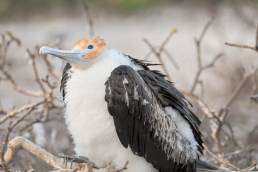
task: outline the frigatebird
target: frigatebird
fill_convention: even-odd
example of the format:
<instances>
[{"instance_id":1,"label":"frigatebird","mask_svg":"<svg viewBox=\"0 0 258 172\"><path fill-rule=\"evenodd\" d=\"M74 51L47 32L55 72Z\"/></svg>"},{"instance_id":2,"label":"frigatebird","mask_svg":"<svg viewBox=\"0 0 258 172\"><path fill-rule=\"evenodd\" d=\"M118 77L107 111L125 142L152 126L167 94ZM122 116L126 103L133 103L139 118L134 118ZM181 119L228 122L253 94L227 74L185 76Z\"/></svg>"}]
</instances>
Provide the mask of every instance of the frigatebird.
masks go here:
<instances>
[{"instance_id":1,"label":"frigatebird","mask_svg":"<svg viewBox=\"0 0 258 172\"><path fill-rule=\"evenodd\" d=\"M110 163L115 166L120 166L127 161L129 162L127 169L128 172L195 172L197 165L201 162L199 158L202 154L204 148L201 133L199 129L200 121L191 109L191 105L182 93L175 88L174 84L166 79L166 76L159 71L151 69L151 63L137 59L113 49L108 48L104 40L99 37L85 37L77 42L72 50L63 50L47 47L42 47L39 53L52 55L65 60L67 63L64 69L61 84L61 91L65 105L65 121L74 141L76 153L81 156L85 156L95 163L100 166Z\"/></svg>"}]
</instances>

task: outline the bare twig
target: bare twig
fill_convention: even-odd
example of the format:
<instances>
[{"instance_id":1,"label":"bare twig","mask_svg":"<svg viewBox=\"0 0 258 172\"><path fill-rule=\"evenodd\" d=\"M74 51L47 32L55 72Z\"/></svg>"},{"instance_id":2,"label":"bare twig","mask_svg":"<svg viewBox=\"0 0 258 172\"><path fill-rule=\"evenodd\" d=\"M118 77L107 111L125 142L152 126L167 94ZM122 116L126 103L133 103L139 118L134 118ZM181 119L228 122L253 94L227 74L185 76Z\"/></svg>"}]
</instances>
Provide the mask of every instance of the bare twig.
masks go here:
<instances>
[{"instance_id":1,"label":"bare twig","mask_svg":"<svg viewBox=\"0 0 258 172\"><path fill-rule=\"evenodd\" d=\"M203 65L202 59L202 55L201 48L202 41L210 26L211 26L212 20L205 25L199 37L200 38L195 38L195 41L197 53L197 65L198 69L195 75L194 80L190 91L193 95L196 88L199 83L200 83L200 79L202 72L210 68L214 67L215 63L222 57L223 57L223 53L220 53L213 58L212 62L206 65Z\"/></svg>"},{"instance_id":2,"label":"bare twig","mask_svg":"<svg viewBox=\"0 0 258 172\"><path fill-rule=\"evenodd\" d=\"M42 92L45 93L46 93L46 89L44 87L44 85L43 85L39 75L35 60L36 57L35 54L34 54L28 49L26 49L27 52L32 61L32 65L34 74L35 75L35 79L37 83L41 89Z\"/></svg>"},{"instance_id":3,"label":"bare twig","mask_svg":"<svg viewBox=\"0 0 258 172\"><path fill-rule=\"evenodd\" d=\"M228 167L229 167L234 170L227 169L229 168L223 168L222 168L217 171L222 171L220 170L224 171L221 169L224 169L225 172L233 172L240 171L240 168L237 167L233 164L227 159L225 159L223 155L219 154L219 155L214 154L213 152L209 150L207 146L203 146L205 147L205 151L210 155L211 155L212 158L220 164L224 166L225 164Z\"/></svg>"},{"instance_id":4,"label":"bare twig","mask_svg":"<svg viewBox=\"0 0 258 172\"><path fill-rule=\"evenodd\" d=\"M50 75L53 76L57 81L58 79L58 75L54 72L53 67L49 60L48 61L47 55L43 55L44 57L43 56L43 61L44 61L47 67L48 71L48 73L52 74Z\"/></svg>"},{"instance_id":5,"label":"bare twig","mask_svg":"<svg viewBox=\"0 0 258 172\"><path fill-rule=\"evenodd\" d=\"M166 67L164 62L159 52L155 52L157 51L155 49L147 39L144 39L144 41L154 53L159 61L159 62L161 65L161 66L168 78L170 81L172 79L170 75L170 73Z\"/></svg>"},{"instance_id":6,"label":"bare twig","mask_svg":"<svg viewBox=\"0 0 258 172\"><path fill-rule=\"evenodd\" d=\"M226 42L225 44L229 46L236 47L236 48L240 48L249 49L257 52L256 47L247 45L232 43L230 43Z\"/></svg>"},{"instance_id":7,"label":"bare twig","mask_svg":"<svg viewBox=\"0 0 258 172\"><path fill-rule=\"evenodd\" d=\"M224 54L222 53L220 53L214 57L212 61L213 62L211 62L208 64L203 66L202 63L201 57L198 63L198 70L194 78L194 81L190 92L193 94L194 94L194 92L197 86L200 82L200 78L202 73L206 70L211 68L215 66L215 64L218 60L224 56ZM199 54L198 56L200 57Z\"/></svg>"},{"instance_id":8,"label":"bare twig","mask_svg":"<svg viewBox=\"0 0 258 172\"><path fill-rule=\"evenodd\" d=\"M225 43L226 45L234 47L239 48L249 49L254 51L258 53L258 25L257 23L256 33L255 40L255 44L254 46L239 44L225 42L227 43ZM253 101L258 103L258 100L256 95L254 95L250 97L251 101L252 99ZM255 85L256 83L256 88L258 88L257 81L256 77L255 79L256 81ZM257 91L256 89L255 91ZM255 92L254 94L256 94Z\"/></svg>"},{"instance_id":9,"label":"bare twig","mask_svg":"<svg viewBox=\"0 0 258 172\"><path fill-rule=\"evenodd\" d=\"M170 54L165 48L165 47L172 37L177 31L176 29L172 29L167 36L161 44L157 49L152 45L148 39L144 38L143 40L150 49L151 51L147 54L148 56L152 54L153 53L158 60L161 65L161 66L163 70L167 76L170 81L172 79L169 71L166 66L162 56L163 51L164 52L166 56L167 56L169 60L175 67L177 69L179 68L173 57Z\"/></svg>"},{"instance_id":10,"label":"bare twig","mask_svg":"<svg viewBox=\"0 0 258 172\"><path fill-rule=\"evenodd\" d=\"M9 141L7 149L5 152L4 157L5 162L10 162L13 158L15 154L19 149L23 149L31 153L38 158L43 160L48 164L58 169L65 169L65 167L60 158L53 155L46 151L47 150L42 149L31 142L21 137L17 137Z\"/></svg>"},{"instance_id":11,"label":"bare twig","mask_svg":"<svg viewBox=\"0 0 258 172\"><path fill-rule=\"evenodd\" d=\"M216 62L225 55L222 53L220 53L218 54L213 58L212 62L211 62L208 64L204 66L202 66L203 69L201 70L204 70L214 67Z\"/></svg>"},{"instance_id":12,"label":"bare twig","mask_svg":"<svg viewBox=\"0 0 258 172\"><path fill-rule=\"evenodd\" d=\"M167 55L168 59L174 66L178 71L180 68L176 61L175 60L172 56L168 51L168 50L165 49L163 50L165 55Z\"/></svg>"},{"instance_id":13,"label":"bare twig","mask_svg":"<svg viewBox=\"0 0 258 172\"><path fill-rule=\"evenodd\" d=\"M246 45L242 44L230 43L227 42L225 43L226 45L234 47L239 48L249 49L254 51L258 53L258 23L257 25L256 34L255 41L256 41L254 46Z\"/></svg>"},{"instance_id":14,"label":"bare twig","mask_svg":"<svg viewBox=\"0 0 258 172\"><path fill-rule=\"evenodd\" d=\"M164 49L166 45L170 40L175 33L177 33L177 30L176 29L172 29L169 33L167 37L165 39L160 46L159 51L160 54Z\"/></svg>"},{"instance_id":15,"label":"bare twig","mask_svg":"<svg viewBox=\"0 0 258 172\"><path fill-rule=\"evenodd\" d=\"M33 108L31 108L28 112L22 115L17 121L13 123L14 122L10 122L10 123L7 129L6 135L4 140L1 152L1 158L0 163L2 160L2 166L4 167L5 171L8 171L7 164L4 157L5 151L7 148L7 146L9 139L11 133L17 125L25 119L33 110ZM0 164L1 166L1 162Z\"/></svg>"},{"instance_id":16,"label":"bare twig","mask_svg":"<svg viewBox=\"0 0 258 172\"><path fill-rule=\"evenodd\" d=\"M255 73L252 73L248 75L244 77L244 78L238 86L234 92L229 100L226 104L225 109L229 109L232 105L234 101L235 101L237 97L240 93L240 92L245 85L248 80L252 77L253 77L253 74Z\"/></svg>"},{"instance_id":17,"label":"bare twig","mask_svg":"<svg viewBox=\"0 0 258 172\"><path fill-rule=\"evenodd\" d=\"M204 27L198 39L196 39L199 44L201 43L203 39L206 34L206 33L210 27L213 21L213 19L209 21L208 21Z\"/></svg>"},{"instance_id":18,"label":"bare twig","mask_svg":"<svg viewBox=\"0 0 258 172\"><path fill-rule=\"evenodd\" d=\"M230 108L232 105L236 100L242 89L246 84L246 83L250 78L254 76L258 69L255 70L255 71L251 73L244 77L244 78L233 93L229 100L228 101L223 108L221 108L217 116L216 117L218 125L218 127L217 129L213 131L212 135L214 139L218 149L221 153L222 149L220 134L222 129L223 125L224 127L225 121L228 117Z\"/></svg>"},{"instance_id":19,"label":"bare twig","mask_svg":"<svg viewBox=\"0 0 258 172\"><path fill-rule=\"evenodd\" d=\"M11 74L4 70L5 69L0 69L0 70L5 77L7 82L8 81L11 84L14 90L20 93L28 96L37 97L41 97L43 94L39 92L34 92L27 89L23 88L17 84L15 80L11 75Z\"/></svg>"},{"instance_id":20,"label":"bare twig","mask_svg":"<svg viewBox=\"0 0 258 172\"><path fill-rule=\"evenodd\" d=\"M197 96L192 94L188 92L183 92L184 96L185 95L194 101L198 104L198 108L199 106L202 112L203 112L205 116L209 118L213 118L215 112L211 110L209 106L202 100Z\"/></svg>"},{"instance_id":21,"label":"bare twig","mask_svg":"<svg viewBox=\"0 0 258 172\"><path fill-rule=\"evenodd\" d=\"M0 68L3 68L4 67L6 63L6 59L8 50L13 43L15 43L19 46L21 45L21 41L15 36L10 32L6 31L5 33L0 33L1 37L0 50L1 55L0 56Z\"/></svg>"},{"instance_id":22,"label":"bare twig","mask_svg":"<svg viewBox=\"0 0 258 172\"><path fill-rule=\"evenodd\" d=\"M13 110L9 112L4 116L1 118L0 119L0 124L4 123L7 119L12 118L18 114L28 110L36 107L44 103L44 101L39 101L39 102L28 105L26 105L20 108Z\"/></svg>"},{"instance_id":23,"label":"bare twig","mask_svg":"<svg viewBox=\"0 0 258 172\"><path fill-rule=\"evenodd\" d=\"M1 153L0 166L0 167L3 166L4 171L7 172L8 172L8 168L7 163L4 158L5 150L6 150L9 139L9 138L12 128L11 129L12 122L10 122L8 127L7 128L6 134L1 148L1 152L0 153ZM2 160L2 164L1 162Z\"/></svg>"},{"instance_id":24,"label":"bare twig","mask_svg":"<svg viewBox=\"0 0 258 172\"><path fill-rule=\"evenodd\" d=\"M4 159L5 163L9 163L14 157L16 152L21 149L27 151L39 159L44 161L45 162L49 165L60 171L65 171L71 169L78 171L85 172L93 172L103 171L103 168L95 167L92 164L75 162L71 162L72 164L69 168L66 161L65 163L63 157L56 156L41 148L30 141L21 137L17 137L13 139L8 142L6 151L5 151L3 159ZM128 160L122 168L110 170L110 172L122 172L127 169L128 164ZM0 165L3 165L3 162L0 161ZM104 167L105 170L108 167Z\"/></svg>"}]
</instances>

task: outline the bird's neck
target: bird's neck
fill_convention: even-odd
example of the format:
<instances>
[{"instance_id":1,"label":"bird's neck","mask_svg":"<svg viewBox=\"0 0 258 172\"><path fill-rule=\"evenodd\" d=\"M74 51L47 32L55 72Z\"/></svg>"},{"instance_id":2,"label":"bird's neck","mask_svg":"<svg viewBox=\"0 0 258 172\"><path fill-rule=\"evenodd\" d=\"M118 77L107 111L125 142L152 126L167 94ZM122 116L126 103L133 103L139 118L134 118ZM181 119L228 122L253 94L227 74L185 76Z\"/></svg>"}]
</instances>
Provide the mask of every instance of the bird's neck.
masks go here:
<instances>
[{"instance_id":1,"label":"bird's neck","mask_svg":"<svg viewBox=\"0 0 258 172\"><path fill-rule=\"evenodd\" d=\"M121 65L126 65L130 66L135 69L138 70L139 67L132 62L127 56L115 50L106 48L99 56L100 57L95 58L93 62L89 65L87 66L83 69L76 66L73 66L74 75L78 75L77 74L86 76L87 75L91 75L97 79L100 80L100 79L104 79L106 80L113 70L117 67Z\"/></svg>"}]
</instances>

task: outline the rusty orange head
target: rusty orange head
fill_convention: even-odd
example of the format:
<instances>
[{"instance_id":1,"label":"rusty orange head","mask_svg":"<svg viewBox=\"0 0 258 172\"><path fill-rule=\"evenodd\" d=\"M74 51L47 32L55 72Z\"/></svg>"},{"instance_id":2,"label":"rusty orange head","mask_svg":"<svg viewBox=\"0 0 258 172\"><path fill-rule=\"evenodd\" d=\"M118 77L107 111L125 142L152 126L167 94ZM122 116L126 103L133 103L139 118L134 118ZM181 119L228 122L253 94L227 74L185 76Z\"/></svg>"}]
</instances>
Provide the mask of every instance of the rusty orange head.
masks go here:
<instances>
[{"instance_id":1,"label":"rusty orange head","mask_svg":"<svg viewBox=\"0 0 258 172\"><path fill-rule=\"evenodd\" d=\"M97 36L98 37L94 37L90 38L86 37L78 41L75 45L72 50L63 50L47 47L41 47L40 50L40 54L49 54L58 57L67 61L73 64L88 64L90 60L92 60L98 57L104 49L106 46L105 40L101 38Z\"/></svg>"}]
</instances>

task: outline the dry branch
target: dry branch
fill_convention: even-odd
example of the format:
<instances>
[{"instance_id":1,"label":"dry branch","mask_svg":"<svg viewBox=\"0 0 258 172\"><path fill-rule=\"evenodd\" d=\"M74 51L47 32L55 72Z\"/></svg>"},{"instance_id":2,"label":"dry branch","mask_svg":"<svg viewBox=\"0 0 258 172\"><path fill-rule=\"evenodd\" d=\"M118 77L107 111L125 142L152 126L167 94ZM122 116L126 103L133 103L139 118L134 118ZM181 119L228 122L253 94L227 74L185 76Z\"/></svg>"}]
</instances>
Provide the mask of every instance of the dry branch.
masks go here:
<instances>
[{"instance_id":1,"label":"dry branch","mask_svg":"<svg viewBox=\"0 0 258 172\"><path fill-rule=\"evenodd\" d=\"M163 59L162 55L163 53L168 57L169 61L173 64L176 69L179 69L179 67L174 59L170 54L165 48L165 47L168 43L172 37L177 31L176 29L172 29L167 36L158 48L157 48L151 44L151 43L148 39L144 38L143 40L150 49L150 50L144 59L151 55L153 53L161 65L162 70L164 71L167 76L167 77L170 81L172 79L170 73L168 69L165 65L164 59Z\"/></svg>"},{"instance_id":2,"label":"dry branch","mask_svg":"<svg viewBox=\"0 0 258 172\"><path fill-rule=\"evenodd\" d=\"M48 60L44 60L46 66L48 70L48 74L46 75L45 79L41 79L41 76L39 74L37 64L37 57L39 57L38 53L34 53L27 49L27 52L32 61L32 72L34 75L35 83L39 84L40 91L31 91L30 89L26 89L20 86L15 77L12 76L8 69L8 66L6 62L7 57L7 53L13 41L20 45L19 39L15 37L11 32L5 32L7 33L1 34L2 40L0 48L0 62L1 60L0 71L1 76L0 82L6 82L10 83L13 89L17 92L30 97L36 97L42 99L37 102L31 104L27 104L19 108L11 109L13 110L7 110L1 107L0 126L6 126L5 122L9 120L10 122L9 127L6 127L6 133L4 141L2 143L2 151L1 155L3 155L4 151L5 150L10 136L15 130L16 126L22 122L27 126L28 124L32 125L35 120L31 121L33 119L26 119L36 108L39 112L43 112L43 114L36 118L41 121L44 121L42 117L46 116L46 119L50 108L57 108L54 102L55 98L53 94L54 90L57 86L56 81L58 77L54 75L53 68ZM3 166L6 171L9 170L4 160L3 162ZM53 82L51 82L48 77L50 75L56 80Z\"/></svg>"},{"instance_id":3,"label":"dry branch","mask_svg":"<svg viewBox=\"0 0 258 172\"><path fill-rule=\"evenodd\" d=\"M39 86L42 92L45 93L46 93L46 91L42 82L39 75L35 60L36 57L35 54L34 54L28 49L26 49L26 53L27 52L29 56L32 61L33 72L35 77L36 82Z\"/></svg>"},{"instance_id":4,"label":"dry branch","mask_svg":"<svg viewBox=\"0 0 258 172\"><path fill-rule=\"evenodd\" d=\"M258 23L257 25L256 34L255 41L255 45L254 46L241 44L231 43L226 42L225 44L229 46L236 47L236 48L240 48L249 49L254 51L258 53Z\"/></svg>"},{"instance_id":5,"label":"dry branch","mask_svg":"<svg viewBox=\"0 0 258 172\"><path fill-rule=\"evenodd\" d=\"M3 68L6 64L6 59L8 50L13 43L14 45L14 43L19 46L21 45L21 41L10 32L6 31L5 33L0 33L1 37L0 50L0 68Z\"/></svg>"},{"instance_id":6,"label":"dry branch","mask_svg":"<svg viewBox=\"0 0 258 172\"><path fill-rule=\"evenodd\" d=\"M256 48L256 47L248 45L238 44L234 43L230 43L226 42L225 44L229 46L236 47L237 48L241 48L248 49L258 52Z\"/></svg>"},{"instance_id":7,"label":"dry branch","mask_svg":"<svg viewBox=\"0 0 258 172\"><path fill-rule=\"evenodd\" d=\"M195 75L193 83L190 91L193 95L195 91L198 84L203 83L200 80L200 78L202 74L204 71L213 67L214 67L215 63L222 57L223 57L224 54L222 53L217 54L209 64L205 65L203 65L202 58L202 42L208 30L212 23L212 20L205 25L199 37L194 39L195 41L196 48L197 52L197 67L198 69Z\"/></svg>"},{"instance_id":8,"label":"dry branch","mask_svg":"<svg viewBox=\"0 0 258 172\"><path fill-rule=\"evenodd\" d=\"M121 168L116 169L112 169L108 166L102 168L94 167L94 165L90 163L80 162L70 161L72 162L67 162L64 158L57 156L54 155L36 145L30 141L21 137L16 137L8 142L7 148L4 154L4 158L3 158L5 163L9 163L14 157L17 151L22 149L29 152L30 153L39 159L45 162L52 167L58 170L54 170L56 171L68 171L71 169L76 171L87 172L96 172L105 170L107 172L122 172L127 169L128 164L128 160ZM4 163L0 161L0 167ZM70 165L67 164L70 163Z\"/></svg>"},{"instance_id":9,"label":"dry branch","mask_svg":"<svg viewBox=\"0 0 258 172\"><path fill-rule=\"evenodd\" d=\"M258 69L256 69L256 70L248 75L245 76L233 93L228 101L223 108L220 109L218 115L216 116L214 116L217 121L218 127L217 129L213 131L212 135L219 151L221 153L222 153L222 149L221 140L220 134L223 126L225 125L225 121L228 117L229 116L229 112L230 108L232 105L236 100L241 91L251 77L253 77L256 72Z\"/></svg>"},{"instance_id":10,"label":"dry branch","mask_svg":"<svg viewBox=\"0 0 258 172\"><path fill-rule=\"evenodd\" d=\"M155 48L154 48L150 42L146 39L144 39L144 41L154 53L159 61L159 62L161 65L161 66L168 78L170 81L172 79L170 75L170 73L166 67L164 62L159 52L156 52Z\"/></svg>"},{"instance_id":11,"label":"dry branch","mask_svg":"<svg viewBox=\"0 0 258 172\"><path fill-rule=\"evenodd\" d=\"M254 51L258 53L258 25L257 23L256 33L255 40L255 44L254 46L239 44L225 42L227 43L225 43L226 45L234 47L239 48L249 49ZM257 93L253 93L256 95L251 96L250 99L257 103L258 103L258 98L256 94ZM257 80L255 77L256 82L255 85L256 83L256 88L258 88L258 85ZM257 73L255 73L252 75L257 75ZM255 71L257 72L257 70ZM255 91L257 91L256 89Z\"/></svg>"},{"instance_id":12,"label":"dry branch","mask_svg":"<svg viewBox=\"0 0 258 172\"><path fill-rule=\"evenodd\" d=\"M32 143L32 142L21 137L17 137L13 139L8 143L7 149L4 155L4 159L6 163L10 162L14 157L16 152L21 149L23 149L29 152L38 158L44 161L51 166L57 169L64 169L66 168L64 162L63 164L63 159L62 159L51 154L45 150Z\"/></svg>"},{"instance_id":13,"label":"dry branch","mask_svg":"<svg viewBox=\"0 0 258 172\"><path fill-rule=\"evenodd\" d=\"M9 112L1 118L0 119L0 124L4 123L6 121L11 118L12 118L21 113L25 111L30 111L28 110L33 109L38 106L44 103L44 101L39 101L39 102L23 106L23 107L15 109Z\"/></svg>"},{"instance_id":14,"label":"dry branch","mask_svg":"<svg viewBox=\"0 0 258 172\"><path fill-rule=\"evenodd\" d=\"M4 170L4 171L8 172L8 168L7 163L4 158L5 150L6 150L9 139L10 134L12 129L11 128L12 123L11 121L8 127L7 126L6 134L4 140L2 144L0 153L1 153L0 163L0 167L2 166Z\"/></svg>"},{"instance_id":15,"label":"dry branch","mask_svg":"<svg viewBox=\"0 0 258 172\"><path fill-rule=\"evenodd\" d=\"M28 89L26 89L20 86L11 75L11 74L6 71L2 68L0 68L0 70L5 77L5 82L9 82L14 90L24 95L35 97L40 97L43 95L39 92L35 92Z\"/></svg>"}]
</instances>

